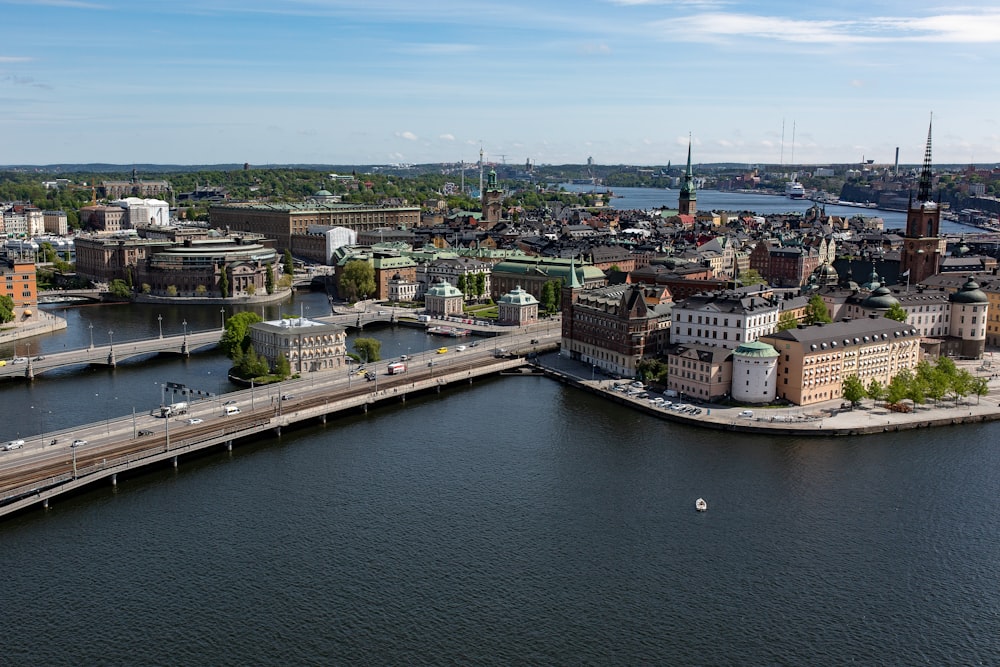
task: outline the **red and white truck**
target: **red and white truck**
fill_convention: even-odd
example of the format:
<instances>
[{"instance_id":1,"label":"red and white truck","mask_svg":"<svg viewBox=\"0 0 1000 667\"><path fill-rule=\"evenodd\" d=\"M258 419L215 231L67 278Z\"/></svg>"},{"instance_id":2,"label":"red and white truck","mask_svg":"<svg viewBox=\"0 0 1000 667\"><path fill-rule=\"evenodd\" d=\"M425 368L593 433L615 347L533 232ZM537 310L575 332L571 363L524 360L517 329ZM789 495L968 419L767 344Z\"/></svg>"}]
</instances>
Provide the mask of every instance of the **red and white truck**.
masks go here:
<instances>
[{"instance_id":1,"label":"red and white truck","mask_svg":"<svg viewBox=\"0 0 1000 667\"><path fill-rule=\"evenodd\" d=\"M406 372L406 364L402 362L396 362L388 365L388 375L395 375L400 374Z\"/></svg>"}]
</instances>

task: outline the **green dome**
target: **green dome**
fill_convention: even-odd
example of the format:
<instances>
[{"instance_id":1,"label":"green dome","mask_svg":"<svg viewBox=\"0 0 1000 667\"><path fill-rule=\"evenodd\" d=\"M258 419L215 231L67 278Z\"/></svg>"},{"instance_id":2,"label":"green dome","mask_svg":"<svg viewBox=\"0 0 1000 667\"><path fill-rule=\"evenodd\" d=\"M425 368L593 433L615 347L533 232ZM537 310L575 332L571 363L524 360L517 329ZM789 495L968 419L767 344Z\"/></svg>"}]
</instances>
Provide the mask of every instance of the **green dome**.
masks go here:
<instances>
[{"instance_id":1,"label":"green dome","mask_svg":"<svg viewBox=\"0 0 1000 667\"><path fill-rule=\"evenodd\" d=\"M881 286L874 290L871 295L865 298L861 304L863 308L877 310L888 309L895 305L899 305L899 300L895 298L887 287Z\"/></svg>"},{"instance_id":2,"label":"green dome","mask_svg":"<svg viewBox=\"0 0 1000 667\"><path fill-rule=\"evenodd\" d=\"M959 291L951 295L950 301L954 303L979 304L983 304L988 303L988 297L980 288L978 284L974 281L972 277L969 278Z\"/></svg>"},{"instance_id":3,"label":"green dome","mask_svg":"<svg viewBox=\"0 0 1000 667\"><path fill-rule=\"evenodd\" d=\"M759 341L743 343L737 347L734 354L746 357L768 358L780 356L777 351L772 345Z\"/></svg>"}]
</instances>

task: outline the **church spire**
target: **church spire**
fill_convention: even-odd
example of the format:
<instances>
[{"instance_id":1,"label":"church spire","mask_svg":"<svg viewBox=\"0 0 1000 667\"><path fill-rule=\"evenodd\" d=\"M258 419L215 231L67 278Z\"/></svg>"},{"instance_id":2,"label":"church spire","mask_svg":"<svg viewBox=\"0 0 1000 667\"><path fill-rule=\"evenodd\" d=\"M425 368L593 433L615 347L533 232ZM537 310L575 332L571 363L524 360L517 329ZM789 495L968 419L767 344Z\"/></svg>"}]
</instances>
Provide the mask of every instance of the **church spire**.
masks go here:
<instances>
[{"instance_id":1,"label":"church spire","mask_svg":"<svg viewBox=\"0 0 1000 667\"><path fill-rule=\"evenodd\" d=\"M687 163L682 186L680 190L678 203L679 213L687 215L695 215L696 211L696 192L693 179L693 174L691 156L691 149L692 143L690 133L687 159Z\"/></svg>"},{"instance_id":2,"label":"church spire","mask_svg":"<svg viewBox=\"0 0 1000 667\"><path fill-rule=\"evenodd\" d=\"M932 202L930 193L932 180L931 165L931 159L932 143L931 139L933 115L931 113L931 119L929 123L927 140L923 166L919 182L917 200L920 202Z\"/></svg>"}]
</instances>

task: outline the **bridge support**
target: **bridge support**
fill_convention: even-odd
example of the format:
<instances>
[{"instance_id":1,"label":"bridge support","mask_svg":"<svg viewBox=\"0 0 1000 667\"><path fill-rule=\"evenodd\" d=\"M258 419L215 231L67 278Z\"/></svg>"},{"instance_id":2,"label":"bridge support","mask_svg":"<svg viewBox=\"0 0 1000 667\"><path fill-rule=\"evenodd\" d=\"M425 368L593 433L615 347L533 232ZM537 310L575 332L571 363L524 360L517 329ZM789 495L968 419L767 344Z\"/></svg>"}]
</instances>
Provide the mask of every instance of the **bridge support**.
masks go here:
<instances>
[{"instance_id":1,"label":"bridge support","mask_svg":"<svg viewBox=\"0 0 1000 667\"><path fill-rule=\"evenodd\" d=\"M232 440L228 440L225 444L226 446L226 450L231 453L233 446Z\"/></svg>"},{"instance_id":2,"label":"bridge support","mask_svg":"<svg viewBox=\"0 0 1000 667\"><path fill-rule=\"evenodd\" d=\"M182 356L186 357L190 355L188 344L185 340L182 344L180 352L181 352Z\"/></svg>"},{"instance_id":3,"label":"bridge support","mask_svg":"<svg viewBox=\"0 0 1000 667\"><path fill-rule=\"evenodd\" d=\"M321 424L326 424L327 422L327 416L326 414L322 414L319 419Z\"/></svg>"},{"instance_id":4,"label":"bridge support","mask_svg":"<svg viewBox=\"0 0 1000 667\"><path fill-rule=\"evenodd\" d=\"M282 428L279 424L279 426L274 427L273 432L274 430L275 435L280 437L281 433L281 428Z\"/></svg>"},{"instance_id":5,"label":"bridge support","mask_svg":"<svg viewBox=\"0 0 1000 667\"><path fill-rule=\"evenodd\" d=\"M172 459L172 464L175 471L178 467L178 457L176 454Z\"/></svg>"},{"instance_id":6,"label":"bridge support","mask_svg":"<svg viewBox=\"0 0 1000 667\"><path fill-rule=\"evenodd\" d=\"M110 352L108 356L107 361L108 365L112 367L112 368L116 367L116 360L115 356L113 352Z\"/></svg>"},{"instance_id":7,"label":"bridge support","mask_svg":"<svg viewBox=\"0 0 1000 667\"><path fill-rule=\"evenodd\" d=\"M43 502L43 509L48 510L49 508L49 499L45 499Z\"/></svg>"},{"instance_id":8,"label":"bridge support","mask_svg":"<svg viewBox=\"0 0 1000 667\"><path fill-rule=\"evenodd\" d=\"M25 378L29 380L34 380L34 375L33 366L30 359L25 371Z\"/></svg>"},{"instance_id":9,"label":"bridge support","mask_svg":"<svg viewBox=\"0 0 1000 667\"><path fill-rule=\"evenodd\" d=\"M117 473L113 473L110 478L111 483L113 487L117 487Z\"/></svg>"}]
</instances>

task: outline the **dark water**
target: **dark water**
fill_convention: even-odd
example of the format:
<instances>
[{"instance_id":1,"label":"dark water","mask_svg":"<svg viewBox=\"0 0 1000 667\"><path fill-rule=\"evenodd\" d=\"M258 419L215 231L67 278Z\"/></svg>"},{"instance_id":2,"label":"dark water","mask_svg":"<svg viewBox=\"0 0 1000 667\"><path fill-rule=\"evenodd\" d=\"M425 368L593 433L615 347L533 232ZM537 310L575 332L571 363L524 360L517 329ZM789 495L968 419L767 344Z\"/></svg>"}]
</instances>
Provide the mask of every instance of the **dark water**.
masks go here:
<instances>
[{"instance_id":1,"label":"dark water","mask_svg":"<svg viewBox=\"0 0 1000 667\"><path fill-rule=\"evenodd\" d=\"M502 378L296 432L147 475L56 502L53 508L0 523L0 562L4 563L0 625L4 665L489 664L740 664L996 664L1000 657L1000 592L996 583L1000 537L995 426L976 426L866 439L812 440L764 437L731 437L659 422L540 378ZM698 496L708 499L708 513L692 510Z\"/></svg>"}]
</instances>

